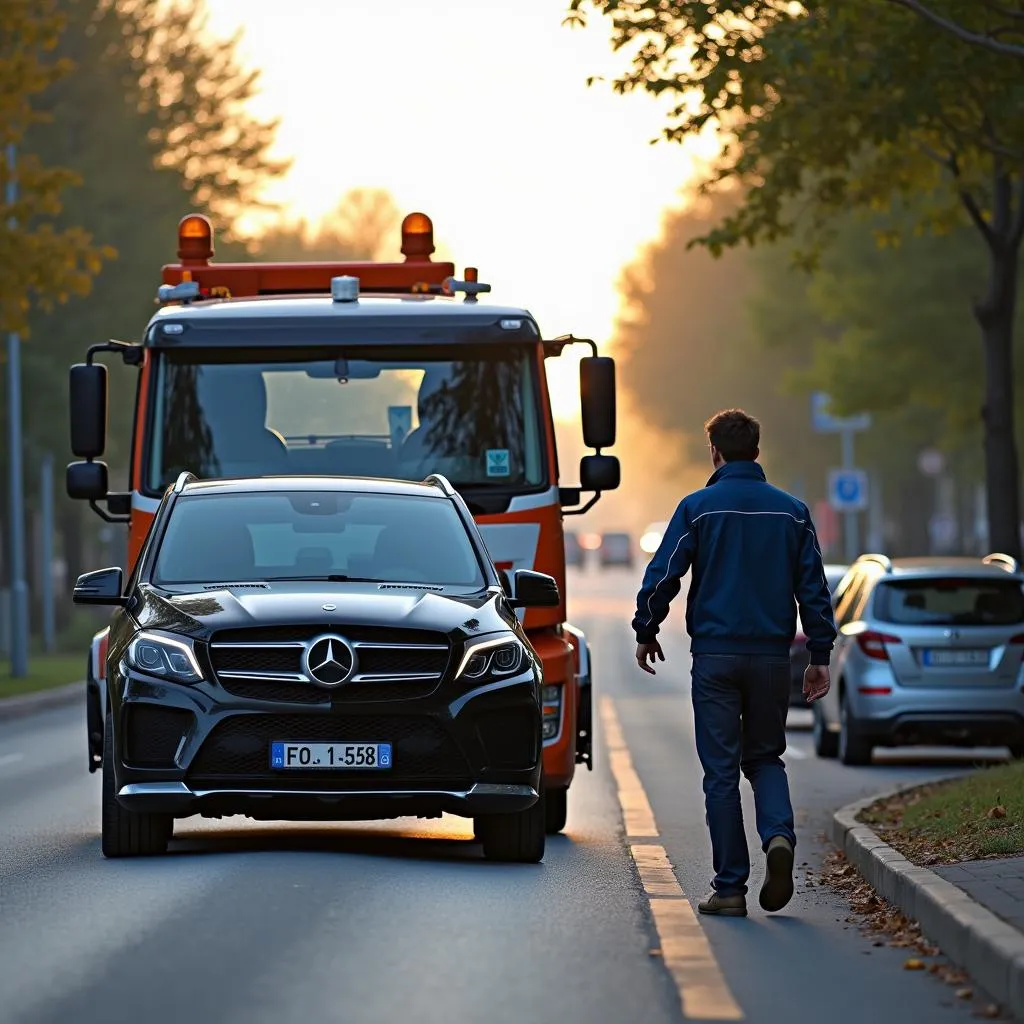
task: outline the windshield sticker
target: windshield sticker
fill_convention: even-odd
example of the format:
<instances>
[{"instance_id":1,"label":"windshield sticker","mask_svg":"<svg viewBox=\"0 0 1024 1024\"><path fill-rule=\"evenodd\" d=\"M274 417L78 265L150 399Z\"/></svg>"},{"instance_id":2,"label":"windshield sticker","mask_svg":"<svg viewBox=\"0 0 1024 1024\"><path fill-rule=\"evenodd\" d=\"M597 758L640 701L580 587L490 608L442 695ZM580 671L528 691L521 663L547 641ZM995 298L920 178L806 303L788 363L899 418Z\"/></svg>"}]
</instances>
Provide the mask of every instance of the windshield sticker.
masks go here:
<instances>
[{"instance_id":1,"label":"windshield sticker","mask_svg":"<svg viewBox=\"0 0 1024 1024\"><path fill-rule=\"evenodd\" d=\"M490 449L486 451L486 474L490 477L506 477L510 475L510 454L508 449Z\"/></svg>"},{"instance_id":2,"label":"windshield sticker","mask_svg":"<svg viewBox=\"0 0 1024 1024\"><path fill-rule=\"evenodd\" d=\"M402 443L411 430L412 420L412 407L408 405L393 405L388 407L388 414L389 430L392 447L396 448Z\"/></svg>"}]
</instances>

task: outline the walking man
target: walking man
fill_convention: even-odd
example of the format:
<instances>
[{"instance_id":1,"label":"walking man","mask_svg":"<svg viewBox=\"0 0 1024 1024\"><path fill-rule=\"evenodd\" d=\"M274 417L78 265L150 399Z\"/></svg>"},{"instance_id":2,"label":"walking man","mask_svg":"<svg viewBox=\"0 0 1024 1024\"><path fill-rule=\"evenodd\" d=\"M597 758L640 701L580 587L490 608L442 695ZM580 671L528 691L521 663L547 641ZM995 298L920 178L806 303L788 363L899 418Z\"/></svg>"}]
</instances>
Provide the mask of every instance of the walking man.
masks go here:
<instances>
[{"instance_id":1,"label":"walking man","mask_svg":"<svg viewBox=\"0 0 1024 1024\"><path fill-rule=\"evenodd\" d=\"M742 817L739 783L740 769L753 787L757 828L766 857L766 876L758 901L767 912L781 910L793 895L794 820L784 761L790 682L789 649L796 632L797 605L808 641L811 662L804 675L803 693L810 703L830 690L829 659L837 633L818 540L806 505L768 483L759 463L760 424L742 410L721 411L704 424L714 471L706 487L687 496L676 509L659 548L645 573L633 622L639 667L654 675L654 662L665 658L657 636L686 572L692 573L685 618L692 652L692 693L697 751L703 769L706 816L712 843L714 875L712 892L697 907L704 914L745 917L750 861Z\"/></svg>"}]
</instances>

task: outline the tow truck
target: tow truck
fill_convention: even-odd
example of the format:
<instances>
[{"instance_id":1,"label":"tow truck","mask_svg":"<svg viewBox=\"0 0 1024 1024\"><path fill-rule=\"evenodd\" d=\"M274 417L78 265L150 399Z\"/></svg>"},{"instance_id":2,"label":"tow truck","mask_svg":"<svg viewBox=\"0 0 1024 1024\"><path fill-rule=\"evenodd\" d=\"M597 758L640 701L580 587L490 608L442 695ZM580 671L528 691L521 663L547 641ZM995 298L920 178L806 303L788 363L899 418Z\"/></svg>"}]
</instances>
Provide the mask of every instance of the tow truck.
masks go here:
<instances>
[{"instance_id":1,"label":"tow truck","mask_svg":"<svg viewBox=\"0 0 1024 1024\"><path fill-rule=\"evenodd\" d=\"M567 336L546 339L525 307L483 304L480 295L491 291L471 266L457 279L454 263L434 260L433 221L417 211L401 222L401 262L215 262L212 222L201 213L188 214L179 222L177 262L163 266L155 312L138 342L110 341L95 343L70 371L71 448L76 459L66 467L68 496L86 501L104 521L128 525L128 573L133 569L161 498L183 471L205 478L290 474L423 479L432 473L443 473L463 497L481 528L489 553L508 587L516 569L534 569L556 577L562 598L558 607L526 610L523 625L543 664L543 759L547 832L558 833L566 823L567 795L578 764L593 770L591 659L585 633L566 621L566 574L563 517L583 513L620 482L619 459L602 451L616 442L615 365L591 340ZM578 486L561 486L555 431L544 363L577 343L591 350L579 363L581 428L588 453L580 461ZM118 358L138 371L127 491L111 492L105 453L108 418L108 369L99 356ZM101 767L105 721L108 629L92 639L86 681L89 771ZM320 571L331 553L303 546L296 537L296 571ZM372 553L372 538L351 538L350 563Z\"/></svg>"}]
</instances>

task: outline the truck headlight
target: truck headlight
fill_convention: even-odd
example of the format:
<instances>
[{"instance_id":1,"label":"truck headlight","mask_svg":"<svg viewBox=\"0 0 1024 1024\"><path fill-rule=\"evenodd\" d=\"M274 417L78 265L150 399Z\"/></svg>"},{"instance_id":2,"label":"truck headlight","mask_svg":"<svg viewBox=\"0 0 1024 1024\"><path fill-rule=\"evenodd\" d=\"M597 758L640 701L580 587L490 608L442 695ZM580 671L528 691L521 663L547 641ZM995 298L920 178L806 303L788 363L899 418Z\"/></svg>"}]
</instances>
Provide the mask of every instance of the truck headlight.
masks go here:
<instances>
[{"instance_id":1,"label":"truck headlight","mask_svg":"<svg viewBox=\"0 0 1024 1024\"><path fill-rule=\"evenodd\" d=\"M137 634L128 645L127 658L129 666L147 674L177 682L189 684L200 682L204 677L195 655L192 642L185 638L177 639L143 631Z\"/></svg>"},{"instance_id":2,"label":"truck headlight","mask_svg":"<svg viewBox=\"0 0 1024 1024\"><path fill-rule=\"evenodd\" d=\"M563 689L562 684L545 684L542 689L542 740L553 740L558 734L561 720Z\"/></svg>"},{"instance_id":3,"label":"truck headlight","mask_svg":"<svg viewBox=\"0 0 1024 1024\"><path fill-rule=\"evenodd\" d=\"M471 640L467 644L455 678L476 681L486 678L511 676L523 670L528 659L527 651L521 641L512 633L504 633L499 635Z\"/></svg>"}]
</instances>

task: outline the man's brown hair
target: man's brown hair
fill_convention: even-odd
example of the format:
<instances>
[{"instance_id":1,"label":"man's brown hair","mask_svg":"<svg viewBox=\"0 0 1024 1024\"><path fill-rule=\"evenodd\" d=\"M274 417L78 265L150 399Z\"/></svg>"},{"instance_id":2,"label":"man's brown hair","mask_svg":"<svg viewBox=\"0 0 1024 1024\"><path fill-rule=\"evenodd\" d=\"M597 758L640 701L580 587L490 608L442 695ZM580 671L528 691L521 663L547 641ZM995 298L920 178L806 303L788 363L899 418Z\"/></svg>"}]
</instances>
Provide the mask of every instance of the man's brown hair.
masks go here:
<instances>
[{"instance_id":1,"label":"man's brown hair","mask_svg":"<svg viewBox=\"0 0 1024 1024\"><path fill-rule=\"evenodd\" d=\"M759 454L760 423L740 409L721 410L704 423L709 442L720 454L726 462L737 461L754 461Z\"/></svg>"}]
</instances>

